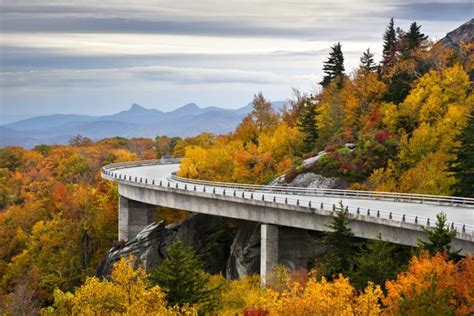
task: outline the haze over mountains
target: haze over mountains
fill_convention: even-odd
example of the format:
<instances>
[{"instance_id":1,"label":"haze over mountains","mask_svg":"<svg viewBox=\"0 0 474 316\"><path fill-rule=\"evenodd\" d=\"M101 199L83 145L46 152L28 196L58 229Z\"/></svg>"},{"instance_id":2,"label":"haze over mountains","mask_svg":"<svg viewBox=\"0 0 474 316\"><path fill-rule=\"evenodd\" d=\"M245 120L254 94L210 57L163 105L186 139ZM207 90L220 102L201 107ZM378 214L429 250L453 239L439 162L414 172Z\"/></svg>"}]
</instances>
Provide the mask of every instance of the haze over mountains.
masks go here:
<instances>
[{"instance_id":1,"label":"haze over mountains","mask_svg":"<svg viewBox=\"0 0 474 316\"><path fill-rule=\"evenodd\" d=\"M154 137L158 135L177 136L183 137L196 135L202 132L209 132L219 134L233 131L242 118L253 110L251 104L235 110L225 109L217 107L208 107L202 108L194 103L189 103L175 110L168 112L163 112L156 109L148 109L134 103L129 109L112 115L96 116L69 114L57 114L46 116L40 116L22 120L0 126L0 146L15 145L30 148L38 144L65 144L74 136L78 134L97 140L102 138L119 136L124 137ZM281 109L286 102L282 101L272 102L273 107L277 110Z\"/></svg>"}]
</instances>

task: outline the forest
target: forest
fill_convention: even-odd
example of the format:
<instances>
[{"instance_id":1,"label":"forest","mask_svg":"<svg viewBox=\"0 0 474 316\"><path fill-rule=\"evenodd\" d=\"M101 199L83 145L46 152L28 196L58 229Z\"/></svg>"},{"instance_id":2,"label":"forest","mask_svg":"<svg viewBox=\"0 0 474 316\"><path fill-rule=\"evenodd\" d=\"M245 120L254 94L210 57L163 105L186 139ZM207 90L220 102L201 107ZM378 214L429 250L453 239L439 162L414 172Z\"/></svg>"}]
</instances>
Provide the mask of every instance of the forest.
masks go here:
<instances>
[{"instance_id":1,"label":"forest","mask_svg":"<svg viewBox=\"0 0 474 316\"><path fill-rule=\"evenodd\" d=\"M146 271L132 264L134 258L124 258L116 264L109 280L95 277L96 268L106 253L117 241L117 215L118 193L116 184L100 178L100 167L110 163L143 159L153 159L169 155L183 158L179 174L184 177L233 182L265 184L284 174L287 183L300 173L309 172L344 179L350 189L403 192L474 197L474 97L472 93L474 42L461 44L458 48L446 48L429 40L415 21L407 32L396 27L392 18L383 35L383 59L378 63L369 49L362 54L359 68L347 74L344 67L343 43L334 44L323 67L325 73L319 93L309 94L298 91L281 112L273 110L270 102L259 92L254 97L253 110L232 133L221 135L205 133L189 138L158 136L154 139L140 138L108 138L95 142L79 135L71 139L68 145L39 145L31 150L15 147L0 148L0 307L0 313L8 315L145 315L237 315L466 315L474 312L474 257L462 257L449 244L455 233L445 225L446 217L441 213L434 229L427 231L428 239L415 250L381 241L355 241L347 224L348 219L343 206L337 209L329 232L323 237L329 253L315 263L313 269L290 272L280 265L273 272L266 287L261 287L259 276L251 275L239 280L227 280L221 275L211 275L202 268L202 261L191 248L178 241L169 249L167 259L153 271ZM157 217L171 223L182 220L187 214L157 208ZM309 165L302 162L319 154L321 158Z\"/></svg>"}]
</instances>

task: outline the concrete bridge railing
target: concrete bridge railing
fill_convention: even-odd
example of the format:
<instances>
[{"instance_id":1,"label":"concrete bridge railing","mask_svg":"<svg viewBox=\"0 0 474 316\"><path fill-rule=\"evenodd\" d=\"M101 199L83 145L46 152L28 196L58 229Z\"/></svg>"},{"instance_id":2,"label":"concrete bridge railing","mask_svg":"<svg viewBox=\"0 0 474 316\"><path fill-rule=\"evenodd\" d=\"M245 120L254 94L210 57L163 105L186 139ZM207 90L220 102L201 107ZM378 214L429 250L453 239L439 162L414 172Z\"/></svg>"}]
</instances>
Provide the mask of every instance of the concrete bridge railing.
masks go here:
<instances>
[{"instance_id":1,"label":"concrete bridge railing","mask_svg":"<svg viewBox=\"0 0 474 316\"><path fill-rule=\"evenodd\" d=\"M469 198L450 196L442 196L422 194L370 191L334 189L316 188L308 188L284 186L254 185L222 182L199 180L180 177L173 173L169 179L176 181L202 185L225 187L237 189L241 189L249 191L278 193L294 195L327 196L354 198L360 199L383 200L401 202L419 203L428 204L443 205L461 207L474 207L474 198Z\"/></svg>"}]
</instances>

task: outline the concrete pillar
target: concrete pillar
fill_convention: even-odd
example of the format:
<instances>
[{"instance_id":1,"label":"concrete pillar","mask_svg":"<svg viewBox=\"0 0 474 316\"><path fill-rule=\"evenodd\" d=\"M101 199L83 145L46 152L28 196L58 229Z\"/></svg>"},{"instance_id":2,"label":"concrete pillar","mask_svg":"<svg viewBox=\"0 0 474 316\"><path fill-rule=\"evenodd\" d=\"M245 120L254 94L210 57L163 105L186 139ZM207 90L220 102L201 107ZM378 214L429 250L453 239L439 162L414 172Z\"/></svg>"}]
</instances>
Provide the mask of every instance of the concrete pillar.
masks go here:
<instances>
[{"instance_id":1,"label":"concrete pillar","mask_svg":"<svg viewBox=\"0 0 474 316\"><path fill-rule=\"evenodd\" d=\"M273 269L278 263L278 226L265 224L261 224L261 246L260 267L260 271L262 287L266 285L267 275L271 273Z\"/></svg>"},{"instance_id":2,"label":"concrete pillar","mask_svg":"<svg viewBox=\"0 0 474 316\"><path fill-rule=\"evenodd\" d=\"M118 239L128 241L133 239L140 231L151 223L156 221L156 206L143 203L139 202L120 196L119 199L119 210L118 214L119 218L119 225Z\"/></svg>"}]
</instances>

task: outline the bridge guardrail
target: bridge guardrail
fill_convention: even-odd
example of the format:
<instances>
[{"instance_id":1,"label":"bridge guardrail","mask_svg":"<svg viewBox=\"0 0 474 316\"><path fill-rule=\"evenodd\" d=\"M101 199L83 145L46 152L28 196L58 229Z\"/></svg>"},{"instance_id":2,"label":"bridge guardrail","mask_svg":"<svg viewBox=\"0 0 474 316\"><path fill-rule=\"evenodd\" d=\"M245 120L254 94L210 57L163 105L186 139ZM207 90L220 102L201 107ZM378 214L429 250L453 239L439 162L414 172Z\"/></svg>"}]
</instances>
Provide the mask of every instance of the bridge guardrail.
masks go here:
<instances>
[{"instance_id":1,"label":"bridge guardrail","mask_svg":"<svg viewBox=\"0 0 474 316\"><path fill-rule=\"evenodd\" d=\"M390 192L366 191L316 188L309 188L282 186L254 185L243 184L190 179L176 176L174 173L170 178L176 181L199 184L244 189L251 191L257 191L276 192L284 194L295 194L317 196L328 196L358 198L362 199L365 198L375 200L388 200L400 202L434 203L441 205L447 205L469 207L474 207L474 198L453 197L447 196L440 196L421 194L402 193Z\"/></svg>"},{"instance_id":2,"label":"bridge guardrail","mask_svg":"<svg viewBox=\"0 0 474 316\"><path fill-rule=\"evenodd\" d=\"M451 202L451 197L410 194L402 193L380 192L307 188L253 185L197 180L179 177L174 174L166 180L156 181L152 179L135 177L122 175L112 171L119 169L130 167L154 165L159 164L176 164L179 160L160 162L156 160L149 160L147 161L137 161L112 164L102 168L102 175L106 178L128 182L144 184L159 187L166 187L171 189L206 192L226 196L231 196L277 203L294 205L306 208L311 211L317 208L324 210L334 210L337 206L333 204L306 201L297 198L276 196L273 194L284 194L288 195L293 194L315 197L320 196L329 196L355 198L384 199L385 193L389 193L389 200L396 201L405 201L399 197L407 195L412 198L406 201L412 202L416 201L420 203L425 203L431 201L443 205L440 201L450 202L450 205L470 207L474 206L474 199L455 197L457 199L467 199L471 203L459 204ZM357 207L346 207L349 213L356 215L361 215L382 218L415 224L422 227L429 227L435 224L436 219L427 217L381 210ZM446 222L452 230L455 230L459 233L469 233L474 236L474 225L464 224L451 221ZM350 195L349 192L366 193L371 195ZM317 192L322 191L324 194L314 195L315 190ZM433 197L433 200L426 199L426 197ZM373 193L379 194L379 196L374 195ZM395 195L398 199L393 199ZM267 199L264 198L267 193Z\"/></svg>"}]
</instances>

